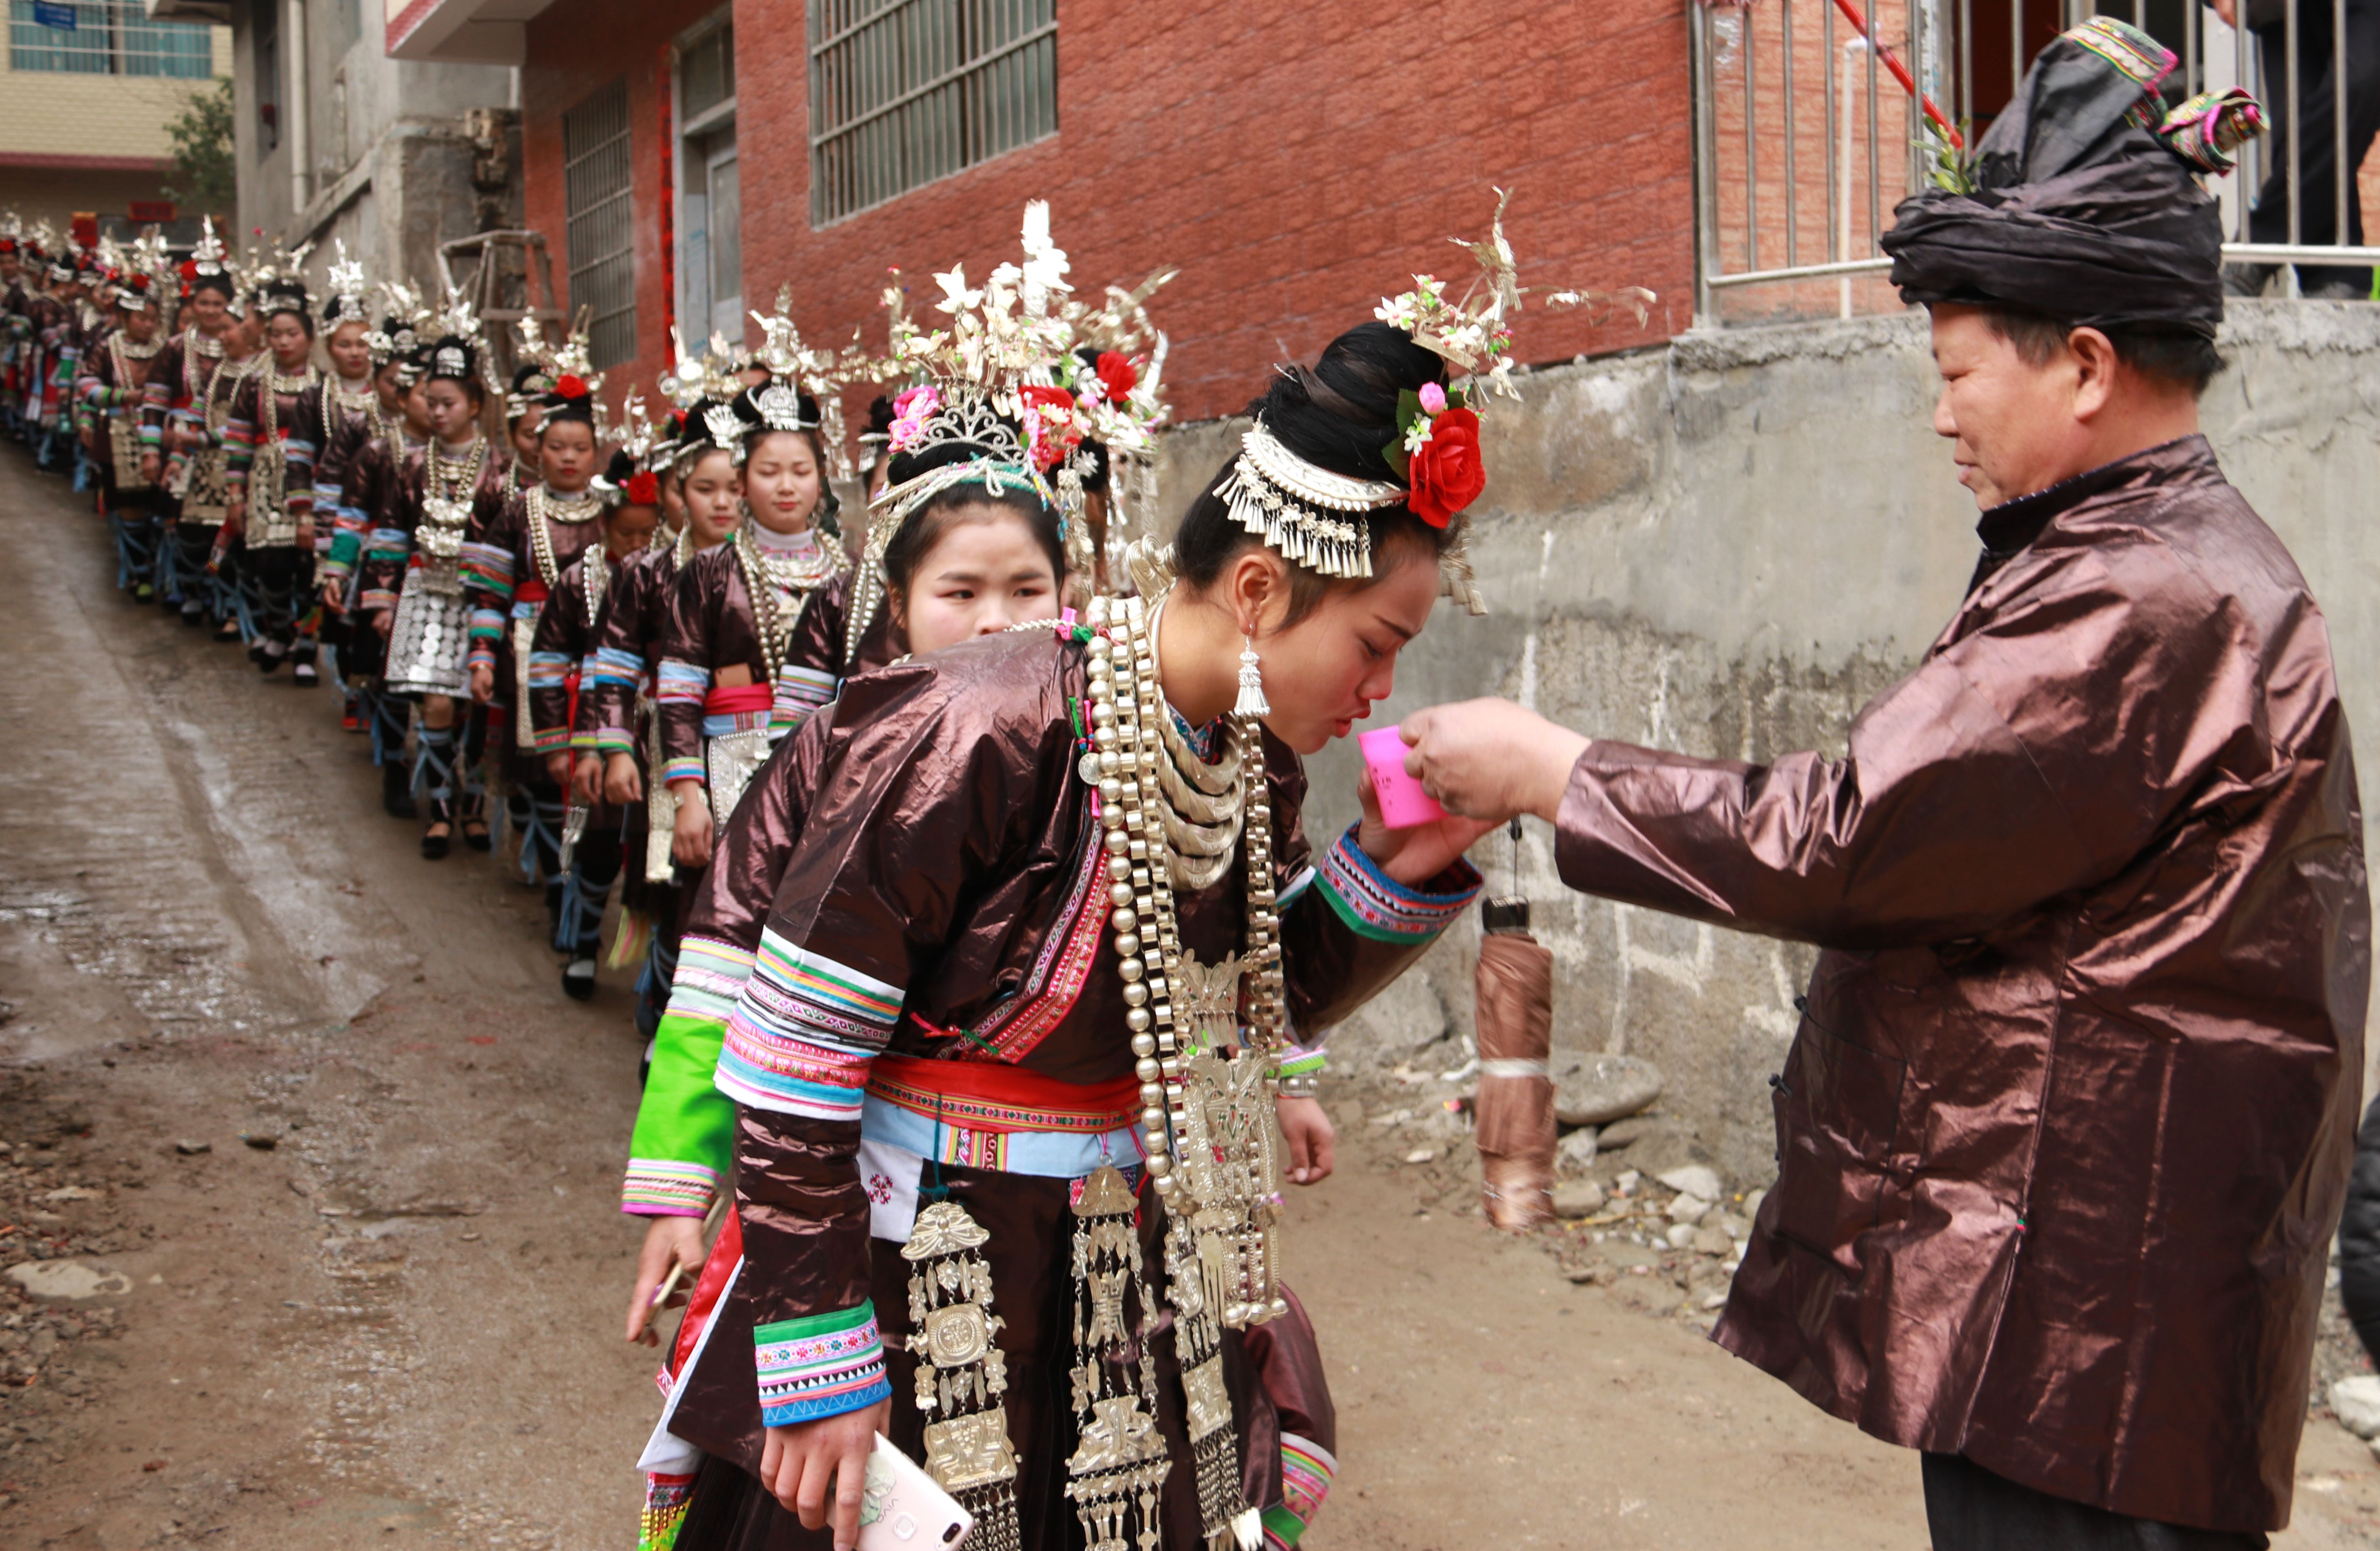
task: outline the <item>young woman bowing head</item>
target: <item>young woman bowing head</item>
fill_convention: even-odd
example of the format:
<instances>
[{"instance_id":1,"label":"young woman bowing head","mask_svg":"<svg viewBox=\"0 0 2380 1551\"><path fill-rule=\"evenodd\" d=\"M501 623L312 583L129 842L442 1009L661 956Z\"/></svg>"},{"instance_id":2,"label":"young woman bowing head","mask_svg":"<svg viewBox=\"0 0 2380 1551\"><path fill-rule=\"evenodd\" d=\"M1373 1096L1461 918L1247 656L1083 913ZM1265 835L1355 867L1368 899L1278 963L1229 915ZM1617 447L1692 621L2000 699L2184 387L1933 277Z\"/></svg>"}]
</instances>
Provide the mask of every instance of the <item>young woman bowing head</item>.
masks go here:
<instances>
[{"instance_id":1,"label":"young woman bowing head","mask_svg":"<svg viewBox=\"0 0 2380 1551\"><path fill-rule=\"evenodd\" d=\"M1356 488L1367 503L1249 530L1233 498L1242 462L1223 469L1182 524L1180 574L1144 555L1145 597L1096 606L1090 624L988 636L850 680L835 709L800 837L755 951L680 976L688 1011L705 995L724 1029L715 1082L735 1102L738 1271L674 1397L664 1434L701 1450L679 1545L851 1545L871 1436L885 1430L976 1512L987 1545L1041 1545L1111 1538L1189 1550L1222 1534L1252 1545L1260 1510L1286 1503L1280 1457L1245 1458L1261 1414L1239 1332L1289 1312L1277 1279L1275 1092L1293 1031L1333 1024L1402 970L1470 901L1479 881L1459 854L1481 827L1454 823L1392 834L1370 819L1316 852L1305 836L1300 761L1390 692L1396 656L1430 616L1451 534L1414 515L1380 449L1396 440L1400 395L1445 385L1443 362L1395 329L1366 324L1256 405L1279 495ZM953 485L1049 490L1063 435L894 478L871 515L871 547ZM983 436L982 396L1032 405L1029 381L980 394L957 361L895 419L903 452ZM1014 335L1023 301L995 277L981 294L987 335ZM1288 1099L1280 1121L1310 1157L1328 1144L1318 1106Z\"/></svg>"}]
</instances>

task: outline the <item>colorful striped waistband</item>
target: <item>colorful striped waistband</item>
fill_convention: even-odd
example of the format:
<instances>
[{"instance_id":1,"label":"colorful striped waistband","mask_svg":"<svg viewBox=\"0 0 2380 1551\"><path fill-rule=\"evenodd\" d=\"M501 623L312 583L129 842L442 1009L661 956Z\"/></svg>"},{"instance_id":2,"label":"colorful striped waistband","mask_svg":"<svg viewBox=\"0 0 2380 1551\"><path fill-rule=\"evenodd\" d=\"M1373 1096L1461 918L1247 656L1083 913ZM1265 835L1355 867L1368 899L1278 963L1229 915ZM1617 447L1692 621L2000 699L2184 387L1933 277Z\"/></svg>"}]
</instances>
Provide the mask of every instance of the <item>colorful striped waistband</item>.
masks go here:
<instances>
[{"instance_id":1,"label":"colorful striped waistband","mask_svg":"<svg viewBox=\"0 0 2380 1551\"><path fill-rule=\"evenodd\" d=\"M773 703L773 689L770 685L761 684L712 688L705 695L703 708L706 715L727 716L769 712Z\"/></svg>"},{"instance_id":2,"label":"colorful striped waistband","mask_svg":"<svg viewBox=\"0 0 2380 1551\"><path fill-rule=\"evenodd\" d=\"M1104 1084L1085 1085L1064 1083L1003 1063L965 1060L935 1060L884 1055L872 1061L867 1090L870 1097L949 1126L975 1131L1061 1133L1094 1136L1131 1126L1139 1110L1140 1084L1130 1074Z\"/></svg>"}]
</instances>

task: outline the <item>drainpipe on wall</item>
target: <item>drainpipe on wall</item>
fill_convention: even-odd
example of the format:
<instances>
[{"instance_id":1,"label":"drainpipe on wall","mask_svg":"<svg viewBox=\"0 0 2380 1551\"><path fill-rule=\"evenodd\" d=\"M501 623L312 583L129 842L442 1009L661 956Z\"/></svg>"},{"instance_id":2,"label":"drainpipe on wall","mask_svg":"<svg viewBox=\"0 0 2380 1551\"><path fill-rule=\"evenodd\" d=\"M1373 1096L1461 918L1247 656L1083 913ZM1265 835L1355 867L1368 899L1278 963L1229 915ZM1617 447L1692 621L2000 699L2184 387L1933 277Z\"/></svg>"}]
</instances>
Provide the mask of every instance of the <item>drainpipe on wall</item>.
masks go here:
<instances>
[{"instance_id":1,"label":"drainpipe on wall","mask_svg":"<svg viewBox=\"0 0 2380 1551\"><path fill-rule=\"evenodd\" d=\"M304 0L284 0L283 52L285 83L283 94L290 160L291 191L291 220L296 221L310 204L310 115L309 100Z\"/></svg>"}]
</instances>

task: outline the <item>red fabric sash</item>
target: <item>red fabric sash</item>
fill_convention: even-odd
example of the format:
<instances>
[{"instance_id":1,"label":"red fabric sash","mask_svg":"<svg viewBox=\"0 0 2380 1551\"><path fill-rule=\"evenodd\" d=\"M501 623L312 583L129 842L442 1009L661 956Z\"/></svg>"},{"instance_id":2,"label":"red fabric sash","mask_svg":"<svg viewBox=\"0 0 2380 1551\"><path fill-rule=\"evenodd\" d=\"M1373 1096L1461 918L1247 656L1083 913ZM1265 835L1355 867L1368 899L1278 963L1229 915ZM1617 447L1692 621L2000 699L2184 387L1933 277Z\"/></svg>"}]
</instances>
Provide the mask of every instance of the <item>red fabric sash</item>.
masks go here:
<instances>
[{"instance_id":1,"label":"red fabric sash","mask_svg":"<svg viewBox=\"0 0 2380 1551\"><path fill-rule=\"evenodd\" d=\"M773 707L774 689L771 685L758 684L713 688L706 696L703 709L707 715L731 715L769 711Z\"/></svg>"},{"instance_id":2,"label":"red fabric sash","mask_svg":"<svg viewBox=\"0 0 2380 1551\"><path fill-rule=\"evenodd\" d=\"M1108 1083L1087 1085L1068 1084L1014 1066L986 1061L922 1060L883 1054L873 1060L868 1085L868 1094L916 1113L969 1130L1002 1132L1050 1131L1094 1134L1130 1126L1139 1110L1140 1084L1130 1073Z\"/></svg>"},{"instance_id":3,"label":"red fabric sash","mask_svg":"<svg viewBox=\"0 0 2380 1551\"><path fill-rule=\"evenodd\" d=\"M664 1372L673 1381L681 1375L701 1333L715 1313L730 1276L742 1257L740 1217L731 1197L728 1209L722 1215L722 1229L693 1287L689 1302L664 1365Z\"/></svg>"},{"instance_id":4,"label":"red fabric sash","mask_svg":"<svg viewBox=\"0 0 2380 1551\"><path fill-rule=\"evenodd\" d=\"M540 605L546 601L549 596L549 589L540 578L532 577L521 582L515 590L515 601Z\"/></svg>"}]
</instances>

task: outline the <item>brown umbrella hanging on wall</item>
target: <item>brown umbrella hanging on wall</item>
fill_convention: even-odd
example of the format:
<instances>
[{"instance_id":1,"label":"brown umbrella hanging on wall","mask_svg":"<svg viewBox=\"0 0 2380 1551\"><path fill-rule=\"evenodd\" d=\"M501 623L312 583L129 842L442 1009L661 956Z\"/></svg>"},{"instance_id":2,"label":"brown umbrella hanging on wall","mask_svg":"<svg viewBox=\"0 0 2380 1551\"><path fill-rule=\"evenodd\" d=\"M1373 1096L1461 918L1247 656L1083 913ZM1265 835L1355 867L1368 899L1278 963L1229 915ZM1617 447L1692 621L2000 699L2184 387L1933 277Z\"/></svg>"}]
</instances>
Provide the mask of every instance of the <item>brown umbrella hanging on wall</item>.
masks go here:
<instances>
[{"instance_id":1,"label":"brown umbrella hanging on wall","mask_svg":"<svg viewBox=\"0 0 2380 1551\"><path fill-rule=\"evenodd\" d=\"M1476 1042L1479 1064L1475 1142L1482 1159L1485 1208L1491 1224L1506 1230L1525 1230L1552 1218L1551 1188L1557 1137L1553 1086L1548 1074L1553 956L1531 935L1529 903L1519 894L1519 819L1509 829L1513 846L1513 894L1484 902L1482 937L1475 979Z\"/></svg>"}]
</instances>

